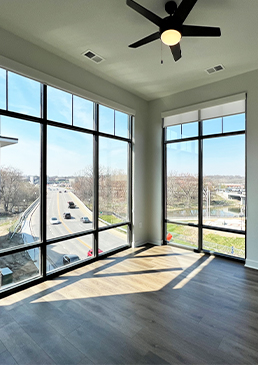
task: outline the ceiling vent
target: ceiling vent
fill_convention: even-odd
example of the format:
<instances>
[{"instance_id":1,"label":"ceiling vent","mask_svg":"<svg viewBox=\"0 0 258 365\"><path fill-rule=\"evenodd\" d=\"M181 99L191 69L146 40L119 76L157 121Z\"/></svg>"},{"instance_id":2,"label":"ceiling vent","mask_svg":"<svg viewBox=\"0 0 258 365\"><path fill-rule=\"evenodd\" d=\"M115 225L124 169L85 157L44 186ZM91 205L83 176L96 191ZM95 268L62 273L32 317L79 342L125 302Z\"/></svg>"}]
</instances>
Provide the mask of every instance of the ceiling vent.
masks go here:
<instances>
[{"instance_id":1,"label":"ceiling vent","mask_svg":"<svg viewBox=\"0 0 258 365\"><path fill-rule=\"evenodd\" d=\"M90 50L88 50L82 54L84 56L92 61L96 63L100 63L105 59L103 58L94 52Z\"/></svg>"},{"instance_id":2,"label":"ceiling vent","mask_svg":"<svg viewBox=\"0 0 258 365\"><path fill-rule=\"evenodd\" d=\"M212 74L216 72L221 71L225 69L223 65L220 64L220 65L215 66L207 69L205 70L208 74Z\"/></svg>"}]
</instances>

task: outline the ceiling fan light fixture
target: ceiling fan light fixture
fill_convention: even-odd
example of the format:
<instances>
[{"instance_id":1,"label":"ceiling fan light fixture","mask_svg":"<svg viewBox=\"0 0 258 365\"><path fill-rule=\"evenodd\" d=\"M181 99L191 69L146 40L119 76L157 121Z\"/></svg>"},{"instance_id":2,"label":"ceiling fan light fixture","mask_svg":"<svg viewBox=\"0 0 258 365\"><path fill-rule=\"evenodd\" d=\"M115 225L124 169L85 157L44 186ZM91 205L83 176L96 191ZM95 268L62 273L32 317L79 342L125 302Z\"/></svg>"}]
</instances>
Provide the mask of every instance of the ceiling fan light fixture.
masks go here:
<instances>
[{"instance_id":1,"label":"ceiling fan light fixture","mask_svg":"<svg viewBox=\"0 0 258 365\"><path fill-rule=\"evenodd\" d=\"M181 33L177 30L173 29L168 29L161 33L161 39L164 44L169 46L173 46L180 42L180 41L182 37Z\"/></svg>"}]
</instances>

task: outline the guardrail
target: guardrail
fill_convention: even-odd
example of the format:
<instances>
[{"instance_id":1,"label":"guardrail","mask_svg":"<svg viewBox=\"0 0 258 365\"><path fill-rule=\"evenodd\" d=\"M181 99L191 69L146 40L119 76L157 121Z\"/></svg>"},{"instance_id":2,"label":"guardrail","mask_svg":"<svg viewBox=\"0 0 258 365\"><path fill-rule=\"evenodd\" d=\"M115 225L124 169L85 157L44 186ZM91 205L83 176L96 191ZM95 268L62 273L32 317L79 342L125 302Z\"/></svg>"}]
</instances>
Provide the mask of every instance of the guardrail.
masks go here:
<instances>
[{"instance_id":1,"label":"guardrail","mask_svg":"<svg viewBox=\"0 0 258 365\"><path fill-rule=\"evenodd\" d=\"M28 216L31 212L39 203L39 198L37 198L21 215L18 222L17 223L12 233L10 232L8 233L11 233L10 238L12 239L14 235L15 234L16 234L19 228L22 224L23 220L24 222Z\"/></svg>"}]
</instances>

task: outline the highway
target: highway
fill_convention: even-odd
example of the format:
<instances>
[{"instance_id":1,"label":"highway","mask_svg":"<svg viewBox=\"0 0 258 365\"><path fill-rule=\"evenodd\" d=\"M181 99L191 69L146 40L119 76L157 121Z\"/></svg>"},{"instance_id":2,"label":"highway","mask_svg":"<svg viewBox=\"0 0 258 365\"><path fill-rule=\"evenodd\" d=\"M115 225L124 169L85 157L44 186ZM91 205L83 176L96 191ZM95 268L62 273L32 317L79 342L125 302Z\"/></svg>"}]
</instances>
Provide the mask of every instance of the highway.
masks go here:
<instances>
[{"instance_id":1,"label":"highway","mask_svg":"<svg viewBox=\"0 0 258 365\"><path fill-rule=\"evenodd\" d=\"M48 188L47 197L47 239L55 238L92 229L92 212L77 198L75 194L63 188ZM78 255L80 259L86 259L88 252L92 247L93 241L93 235L88 235L82 237L71 239L47 246L48 266L48 270L50 270L63 266L63 255L68 254L73 254ZM99 248L104 252L109 251L109 250L126 244L127 236L125 233L115 230L110 231L104 231L99 234ZM35 240L37 240L39 236L39 205L32 214L30 222L31 232ZM57 224L50 224L50 218L55 217L61 222ZM81 222L79 218L87 216L91 222L87 223ZM68 207L68 201L73 201L77 207L71 209ZM71 219L65 219L62 214L68 211L71 215ZM104 225L101 221L99 225Z\"/></svg>"}]
</instances>

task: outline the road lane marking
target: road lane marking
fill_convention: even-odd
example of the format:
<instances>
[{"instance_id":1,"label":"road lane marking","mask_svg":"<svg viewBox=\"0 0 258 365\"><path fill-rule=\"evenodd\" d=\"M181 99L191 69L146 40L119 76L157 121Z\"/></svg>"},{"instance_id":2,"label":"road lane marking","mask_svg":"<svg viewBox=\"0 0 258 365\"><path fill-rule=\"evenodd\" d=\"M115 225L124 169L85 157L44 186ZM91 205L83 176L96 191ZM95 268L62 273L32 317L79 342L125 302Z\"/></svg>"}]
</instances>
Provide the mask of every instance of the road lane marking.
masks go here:
<instances>
[{"instance_id":1,"label":"road lane marking","mask_svg":"<svg viewBox=\"0 0 258 365\"><path fill-rule=\"evenodd\" d=\"M57 194L57 203L58 213L60 221L61 222L62 222L67 231L72 234L76 232L72 232L64 222L61 215L60 211L59 200L59 194ZM76 238L78 241L87 247L91 249L93 248L79 238Z\"/></svg>"}]
</instances>

